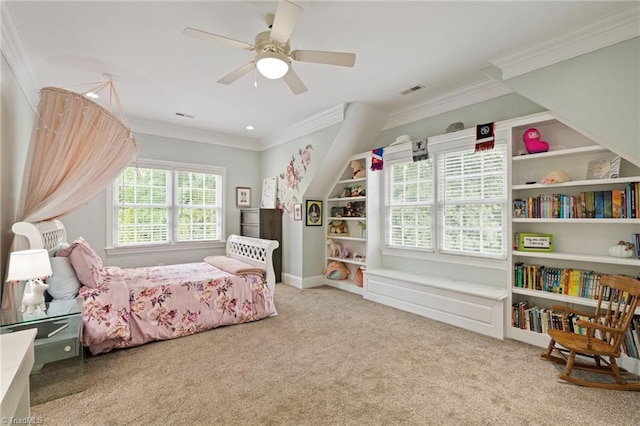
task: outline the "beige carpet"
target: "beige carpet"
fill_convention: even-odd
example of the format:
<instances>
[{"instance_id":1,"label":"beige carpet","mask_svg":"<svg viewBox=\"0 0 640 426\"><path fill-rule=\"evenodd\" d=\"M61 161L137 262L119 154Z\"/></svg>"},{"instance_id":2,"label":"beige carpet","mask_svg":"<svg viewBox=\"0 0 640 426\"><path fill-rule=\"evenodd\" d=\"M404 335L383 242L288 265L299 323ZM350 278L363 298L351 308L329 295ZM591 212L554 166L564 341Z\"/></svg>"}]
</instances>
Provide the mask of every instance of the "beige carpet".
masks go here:
<instances>
[{"instance_id":1,"label":"beige carpet","mask_svg":"<svg viewBox=\"0 0 640 426\"><path fill-rule=\"evenodd\" d=\"M396 425L640 425L640 393L600 390L567 384L557 379L559 367L539 358L540 348L513 341L501 341L367 301L356 295L326 287L301 291L279 283L275 294L279 316L252 323L217 329L191 336L86 358L84 371L86 390L32 407L32 414L49 425Z\"/></svg>"}]
</instances>

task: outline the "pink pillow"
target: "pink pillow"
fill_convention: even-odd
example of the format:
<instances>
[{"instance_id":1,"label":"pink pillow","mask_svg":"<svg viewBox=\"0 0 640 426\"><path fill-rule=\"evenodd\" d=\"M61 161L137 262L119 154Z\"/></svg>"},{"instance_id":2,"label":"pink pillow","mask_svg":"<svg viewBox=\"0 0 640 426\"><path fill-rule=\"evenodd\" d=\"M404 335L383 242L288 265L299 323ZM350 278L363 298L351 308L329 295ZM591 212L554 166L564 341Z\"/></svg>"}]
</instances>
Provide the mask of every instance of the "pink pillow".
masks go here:
<instances>
[{"instance_id":1,"label":"pink pillow","mask_svg":"<svg viewBox=\"0 0 640 426\"><path fill-rule=\"evenodd\" d=\"M90 246L83 237L78 237L69 247L61 249L57 252L57 257L68 257L75 271L79 281L86 286L94 288L102 284L104 280L103 263L101 259Z\"/></svg>"}]
</instances>

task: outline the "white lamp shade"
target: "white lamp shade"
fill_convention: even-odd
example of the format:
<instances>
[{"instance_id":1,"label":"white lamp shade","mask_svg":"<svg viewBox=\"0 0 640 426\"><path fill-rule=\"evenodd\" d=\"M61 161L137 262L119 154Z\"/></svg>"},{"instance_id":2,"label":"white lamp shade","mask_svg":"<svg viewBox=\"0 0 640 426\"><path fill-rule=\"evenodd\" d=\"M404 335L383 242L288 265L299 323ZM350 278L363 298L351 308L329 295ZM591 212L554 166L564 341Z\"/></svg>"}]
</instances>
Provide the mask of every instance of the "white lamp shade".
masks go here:
<instances>
[{"instance_id":1,"label":"white lamp shade","mask_svg":"<svg viewBox=\"0 0 640 426\"><path fill-rule=\"evenodd\" d=\"M271 79L278 79L284 76L289 71L289 61L286 55L274 52L267 52L257 55L256 66L259 72L265 77Z\"/></svg>"},{"instance_id":2,"label":"white lamp shade","mask_svg":"<svg viewBox=\"0 0 640 426\"><path fill-rule=\"evenodd\" d=\"M51 264L47 250L40 249L27 250L12 252L10 256L9 268L7 281L20 281L47 277L52 274Z\"/></svg>"}]
</instances>

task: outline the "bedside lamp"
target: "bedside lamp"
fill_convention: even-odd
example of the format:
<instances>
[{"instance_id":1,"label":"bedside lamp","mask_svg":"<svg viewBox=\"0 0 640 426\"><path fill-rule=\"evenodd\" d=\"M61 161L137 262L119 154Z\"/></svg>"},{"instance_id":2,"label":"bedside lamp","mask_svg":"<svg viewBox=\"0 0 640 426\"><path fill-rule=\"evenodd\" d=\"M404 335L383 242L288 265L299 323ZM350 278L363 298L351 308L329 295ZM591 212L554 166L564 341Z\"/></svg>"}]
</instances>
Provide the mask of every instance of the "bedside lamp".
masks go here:
<instances>
[{"instance_id":1,"label":"bedside lamp","mask_svg":"<svg viewBox=\"0 0 640 426\"><path fill-rule=\"evenodd\" d=\"M51 265L47 250L41 249L32 249L13 252L11 253L7 280L8 282L23 281L27 281L23 295L22 304L22 312L26 312L32 313L34 308L38 307L44 312L46 308L44 300L44 292L49 286L43 283L42 279L52 275Z\"/></svg>"}]
</instances>

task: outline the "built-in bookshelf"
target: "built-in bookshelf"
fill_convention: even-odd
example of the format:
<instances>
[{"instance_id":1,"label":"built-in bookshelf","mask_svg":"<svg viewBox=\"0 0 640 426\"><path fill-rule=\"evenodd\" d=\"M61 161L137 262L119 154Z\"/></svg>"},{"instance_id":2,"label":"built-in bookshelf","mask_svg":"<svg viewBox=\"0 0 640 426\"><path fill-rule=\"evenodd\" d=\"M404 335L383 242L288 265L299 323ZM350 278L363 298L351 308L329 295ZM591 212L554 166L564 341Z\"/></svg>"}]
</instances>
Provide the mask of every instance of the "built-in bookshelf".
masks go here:
<instances>
[{"instance_id":1,"label":"built-in bookshelf","mask_svg":"<svg viewBox=\"0 0 640 426\"><path fill-rule=\"evenodd\" d=\"M510 256L512 268L509 278L511 308L507 315L507 337L543 347L548 346L549 338L545 331L555 323L549 309L556 304L565 304L585 310L594 309L597 301L592 298L598 274L621 274L633 276L640 276L640 259L612 257L608 249L619 241L634 242L634 234L640 233L640 222L637 203L640 168L622 158L617 178L587 179L589 163L617 157L611 152L562 122L550 113L541 113L511 121L511 167L510 171L512 214L509 231L514 238L517 233L553 235L553 249L549 251L519 251L515 243ZM526 154L522 138L524 132L534 126L550 146L548 153ZM623 356L622 365L632 372L640 373L637 346L626 347L628 356ZM546 175L559 170L569 177L567 182L545 184L541 183ZM563 274L574 274L574 289L561 287ZM536 280L522 280L522 268L530 272L534 267ZM587 210L588 194L594 196L593 214ZM595 193L602 197L597 218L595 211ZM614 213L614 197L620 203ZM636 333L640 317L636 317ZM609 200L609 204L605 211L605 200ZM632 334L629 342L634 343Z\"/></svg>"},{"instance_id":2,"label":"built-in bookshelf","mask_svg":"<svg viewBox=\"0 0 640 426\"><path fill-rule=\"evenodd\" d=\"M367 154L358 154L350 158L346 163L341 174L326 198L326 233L327 243L325 261L325 265L334 262L340 262L345 265L349 272L346 279L338 280L326 278L324 282L328 285L362 295L362 283L356 284L354 279L359 269L364 269L367 264L367 230L368 226L367 207L368 192L367 181L369 159Z\"/></svg>"}]
</instances>

